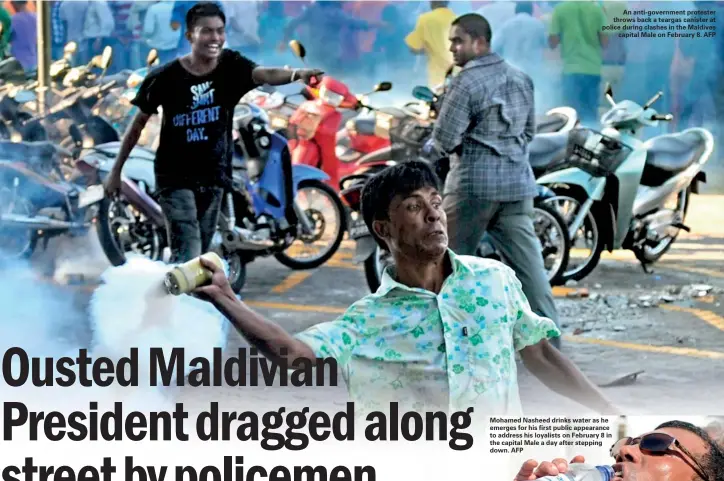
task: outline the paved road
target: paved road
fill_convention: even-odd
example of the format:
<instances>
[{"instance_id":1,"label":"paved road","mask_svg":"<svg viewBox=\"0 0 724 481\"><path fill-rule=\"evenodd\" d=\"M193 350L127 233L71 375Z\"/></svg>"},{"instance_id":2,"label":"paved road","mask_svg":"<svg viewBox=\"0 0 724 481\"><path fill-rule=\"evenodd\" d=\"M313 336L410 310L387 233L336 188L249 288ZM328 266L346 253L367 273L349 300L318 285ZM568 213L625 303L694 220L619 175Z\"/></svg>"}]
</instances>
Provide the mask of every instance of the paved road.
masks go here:
<instances>
[{"instance_id":1,"label":"paved road","mask_svg":"<svg viewBox=\"0 0 724 481\"><path fill-rule=\"evenodd\" d=\"M605 384L631 373L644 371L632 384L605 388L609 396L629 414L654 413L658 415L707 415L719 412L724 392L724 310L719 290L724 293L724 215L721 211L723 197L698 197L693 200L688 223L692 228L692 234L684 234L652 274L644 273L630 254L621 252L605 256L597 270L579 286L555 289L562 315L565 338L564 352L596 383ZM244 299L261 313L293 332L337 316L350 304L367 293L362 268L351 263L352 245L345 242L340 252L326 265L313 271L293 272L271 259L257 261L249 267ZM6 276L3 304L12 307L9 314L16 322L10 330L12 335L30 339L41 330L59 332L72 344L86 345L91 339L85 311L92 288L84 285L61 285L46 276L53 271L52 252L39 255L34 262L33 280L24 273L14 277ZM545 414L587 412L584 408L553 393L538 382L520 365L521 396L529 414ZM214 389L214 396L233 404L250 397L284 399L289 396L302 400L307 396L337 404L346 401L346 392L341 386L291 394L280 390ZM205 399L209 391L187 390L179 392L188 399ZM710 292L690 294L691 285L706 284L713 288ZM246 343L232 331L229 340L230 349ZM24 288L42 294L22 302ZM85 248L86 266L97 255L92 248ZM647 302L656 304L661 295L671 296L668 301L652 307L643 307ZM590 296L580 298L580 288L588 288ZM45 276L45 281L37 281L35 275ZM0 334L9 327L0 325Z\"/></svg>"}]
</instances>

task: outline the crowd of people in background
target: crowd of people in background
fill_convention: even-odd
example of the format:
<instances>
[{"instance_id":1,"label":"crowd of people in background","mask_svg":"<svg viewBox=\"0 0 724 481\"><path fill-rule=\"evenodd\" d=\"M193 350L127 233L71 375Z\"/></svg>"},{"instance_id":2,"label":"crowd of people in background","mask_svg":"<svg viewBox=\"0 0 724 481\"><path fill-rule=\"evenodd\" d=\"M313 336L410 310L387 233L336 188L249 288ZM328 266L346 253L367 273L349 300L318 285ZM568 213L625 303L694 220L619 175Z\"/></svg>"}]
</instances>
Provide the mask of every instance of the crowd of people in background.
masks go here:
<instances>
[{"instance_id":1,"label":"crowd of people in background","mask_svg":"<svg viewBox=\"0 0 724 481\"><path fill-rule=\"evenodd\" d=\"M635 10L650 7L657 2L623 1L552 2L474 1L432 2L410 1L219 1L228 19L226 45L264 65L289 62L287 42L294 37L306 45L310 64L343 78L368 78L372 80L427 77L429 86L439 85L452 62L447 35L454 17L474 11L482 15L492 24L492 49L534 78L538 110L565 104L576 107L583 119L595 120L607 106L602 86L610 82L618 96L643 101L660 89L665 94L657 109L677 114L678 127L694 124L724 124L724 85L716 80L724 73L724 34L705 39L647 38L622 38L602 33L602 26L623 15L624 9ZM78 62L86 62L108 45L114 48L112 72L142 67L148 50L158 49L162 63L189 52L184 36L184 15L195 1L149 0L51 0L53 58L61 57L64 44L72 39L78 43ZM16 57L29 71L37 67L37 23L35 2L7 1L0 9L0 21L3 26L1 53ZM719 32L724 21L724 2L672 1L666 7L673 10L716 9Z\"/></svg>"}]
</instances>

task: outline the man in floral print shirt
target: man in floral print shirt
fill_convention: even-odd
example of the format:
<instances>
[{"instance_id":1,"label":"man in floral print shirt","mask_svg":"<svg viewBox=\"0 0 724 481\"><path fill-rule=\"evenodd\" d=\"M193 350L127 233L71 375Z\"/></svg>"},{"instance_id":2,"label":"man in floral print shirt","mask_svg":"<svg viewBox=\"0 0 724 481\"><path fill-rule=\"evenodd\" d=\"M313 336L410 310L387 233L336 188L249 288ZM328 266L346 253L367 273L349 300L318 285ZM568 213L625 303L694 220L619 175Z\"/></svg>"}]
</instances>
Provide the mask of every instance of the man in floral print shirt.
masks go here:
<instances>
[{"instance_id":1,"label":"man in floral print shirt","mask_svg":"<svg viewBox=\"0 0 724 481\"><path fill-rule=\"evenodd\" d=\"M595 386L564 356L547 341L561 334L551 320L536 315L531 309L512 270L500 262L469 256L458 256L447 248L446 216L442 207L439 180L428 165L422 162L407 162L389 168L372 178L363 191L362 210L365 222L379 243L391 252L396 265L385 270L380 289L355 303L338 319L316 325L294 337L256 314L234 296L222 271L207 262L203 264L215 272L212 284L198 289L196 293L210 299L231 321L240 332L268 356L275 358L286 348L289 358L334 358L340 365L351 396L361 411L388 410L390 402L398 402L400 411L446 410L451 412L474 407L474 412L484 415L515 415L521 412L515 355L519 351L526 367L552 389L601 413L614 413L615 409Z\"/></svg>"}]
</instances>

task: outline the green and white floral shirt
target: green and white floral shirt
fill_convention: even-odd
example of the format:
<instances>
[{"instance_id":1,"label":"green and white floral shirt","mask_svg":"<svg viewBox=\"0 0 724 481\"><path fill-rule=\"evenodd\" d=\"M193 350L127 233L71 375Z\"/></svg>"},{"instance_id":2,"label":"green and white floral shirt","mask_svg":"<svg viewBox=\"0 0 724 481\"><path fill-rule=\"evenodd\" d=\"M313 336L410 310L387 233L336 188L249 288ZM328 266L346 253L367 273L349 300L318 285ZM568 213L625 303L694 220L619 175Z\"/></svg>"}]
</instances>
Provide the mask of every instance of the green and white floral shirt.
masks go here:
<instances>
[{"instance_id":1,"label":"green and white floral shirt","mask_svg":"<svg viewBox=\"0 0 724 481\"><path fill-rule=\"evenodd\" d=\"M360 412L375 410L388 411L390 402L398 402L400 411L447 410L451 412L473 407L478 415L517 415L521 413L515 352L544 339L560 336L560 332L553 322L532 312L513 270L497 261L470 256L459 256L448 250L454 272L445 281L439 294L418 288L410 288L395 281L393 267L385 271L378 291L359 300L336 320L316 325L296 335L321 358L335 357L340 367L351 397Z\"/></svg>"}]
</instances>

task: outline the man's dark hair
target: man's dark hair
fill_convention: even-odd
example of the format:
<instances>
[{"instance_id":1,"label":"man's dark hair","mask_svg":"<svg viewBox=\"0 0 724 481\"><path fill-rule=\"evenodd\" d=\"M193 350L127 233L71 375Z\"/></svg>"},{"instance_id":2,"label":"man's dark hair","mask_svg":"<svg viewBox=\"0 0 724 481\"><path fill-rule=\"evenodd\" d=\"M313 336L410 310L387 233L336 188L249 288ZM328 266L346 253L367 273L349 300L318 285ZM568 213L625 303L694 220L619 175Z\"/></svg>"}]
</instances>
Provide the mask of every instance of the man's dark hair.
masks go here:
<instances>
[{"instance_id":1,"label":"man's dark hair","mask_svg":"<svg viewBox=\"0 0 724 481\"><path fill-rule=\"evenodd\" d=\"M489 22L481 15L474 13L469 13L457 17L452 23L453 26L458 26L467 34L471 36L474 40L482 38L486 40L487 43L490 43L492 36L491 28Z\"/></svg>"},{"instance_id":2,"label":"man's dark hair","mask_svg":"<svg viewBox=\"0 0 724 481\"><path fill-rule=\"evenodd\" d=\"M444 8L448 7L449 2L447 1L431 1L430 4L431 9Z\"/></svg>"},{"instance_id":3,"label":"man's dark hair","mask_svg":"<svg viewBox=\"0 0 724 481\"><path fill-rule=\"evenodd\" d=\"M441 189L440 180L428 163L421 161L409 161L385 168L369 180L363 189L361 195L361 212L365 223L376 242L384 249L388 249L386 243L375 234L373 227L373 220L389 220L389 209L393 199L397 196L407 197L416 190L427 187Z\"/></svg>"},{"instance_id":4,"label":"man's dark hair","mask_svg":"<svg viewBox=\"0 0 724 481\"><path fill-rule=\"evenodd\" d=\"M521 13L526 13L532 15L533 13L533 4L530 2L516 2L515 12L516 14Z\"/></svg>"},{"instance_id":5,"label":"man's dark hair","mask_svg":"<svg viewBox=\"0 0 724 481\"><path fill-rule=\"evenodd\" d=\"M187 31L193 30L198 20L205 17L219 17L225 25L226 23L226 18L222 8L215 2L198 2L188 10L186 17L186 27Z\"/></svg>"},{"instance_id":6,"label":"man's dark hair","mask_svg":"<svg viewBox=\"0 0 724 481\"><path fill-rule=\"evenodd\" d=\"M710 481L724 481L724 449L717 444L705 430L690 423L679 421L670 421L657 426L656 430L667 428L684 430L694 434L705 442L709 448L708 452L698 460L703 467L704 473L708 475ZM700 481L699 475L694 480Z\"/></svg>"}]
</instances>

